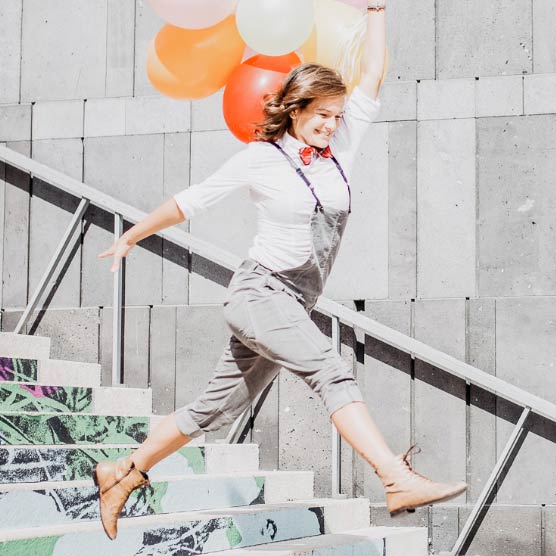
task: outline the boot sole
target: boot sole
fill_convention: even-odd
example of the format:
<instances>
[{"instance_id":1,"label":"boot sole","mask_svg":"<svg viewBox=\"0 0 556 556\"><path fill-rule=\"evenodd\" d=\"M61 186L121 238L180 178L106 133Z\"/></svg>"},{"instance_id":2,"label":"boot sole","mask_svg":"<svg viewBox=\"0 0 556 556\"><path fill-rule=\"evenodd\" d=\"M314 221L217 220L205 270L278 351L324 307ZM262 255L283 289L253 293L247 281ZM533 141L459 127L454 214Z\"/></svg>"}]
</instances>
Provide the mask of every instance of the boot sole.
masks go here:
<instances>
[{"instance_id":1,"label":"boot sole","mask_svg":"<svg viewBox=\"0 0 556 556\"><path fill-rule=\"evenodd\" d=\"M393 517L397 516L405 512L411 513L415 512L416 508L423 507L434 504L445 502L453 499L462 494L467 489L464 489L459 492L454 493L447 496L423 503L424 504L412 505L404 506L395 510L390 512L390 516Z\"/></svg>"}]
</instances>

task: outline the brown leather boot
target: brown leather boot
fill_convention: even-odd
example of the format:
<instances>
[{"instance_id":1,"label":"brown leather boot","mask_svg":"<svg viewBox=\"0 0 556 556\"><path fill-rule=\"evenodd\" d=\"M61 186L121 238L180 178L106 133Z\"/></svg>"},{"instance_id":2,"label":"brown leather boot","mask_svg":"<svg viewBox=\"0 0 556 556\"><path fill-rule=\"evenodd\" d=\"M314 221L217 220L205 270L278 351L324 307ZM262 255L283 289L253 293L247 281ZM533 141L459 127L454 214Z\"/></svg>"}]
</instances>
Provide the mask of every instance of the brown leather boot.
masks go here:
<instances>
[{"instance_id":1,"label":"brown leather boot","mask_svg":"<svg viewBox=\"0 0 556 556\"><path fill-rule=\"evenodd\" d=\"M117 535L117 520L131 492L139 487L149 484L149 480L137 469L129 456L113 462L102 462L98 464L93 472L93 480L99 491L100 513L103 527L108 537L113 541Z\"/></svg>"},{"instance_id":2,"label":"brown leather boot","mask_svg":"<svg viewBox=\"0 0 556 556\"><path fill-rule=\"evenodd\" d=\"M466 482L448 483L441 483L435 482L414 471L407 459L414 447L410 447L407 453L396 456L389 464L376 471L385 488L388 511L393 515L405 511L411 511L418 507L449 500L463 493L467 487Z\"/></svg>"}]
</instances>

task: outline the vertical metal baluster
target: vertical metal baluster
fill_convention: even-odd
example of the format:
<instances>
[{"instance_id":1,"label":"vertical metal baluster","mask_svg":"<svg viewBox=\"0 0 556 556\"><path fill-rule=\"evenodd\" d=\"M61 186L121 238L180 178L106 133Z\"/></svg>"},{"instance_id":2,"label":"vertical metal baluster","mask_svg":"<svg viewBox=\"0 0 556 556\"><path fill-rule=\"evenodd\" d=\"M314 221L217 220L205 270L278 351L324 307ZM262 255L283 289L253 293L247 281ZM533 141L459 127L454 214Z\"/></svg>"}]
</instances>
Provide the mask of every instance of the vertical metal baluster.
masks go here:
<instances>
[{"instance_id":1,"label":"vertical metal baluster","mask_svg":"<svg viewBox=\"0 0 556 556\"><path fill-rule=\"evenodd\" d=\"M339 498L343 497L341 490L341 438L335 426L332 423L331 440L332 444L331 463L331 496L334 498ZM332 344L334 349L339 353L341 352L340 321L338 317L332 315Z\"/></svg>"},{"instance_id":2,"label":"vertical metal baluster","mask_svg":"<svg viewBox=\"0 0 556 556\"><path fill-rule=\"evenodd\" d=\"M123 278L123 259L119 269L114 274L113 305L113 327L112 350L113 354L112 361L112 386L122 385L121 366L121 350L122 328L122 300ZM123 232L123 219L122 215L115 213L114 218L114 239L116 242Z\"/></svg>"}]
</instances>

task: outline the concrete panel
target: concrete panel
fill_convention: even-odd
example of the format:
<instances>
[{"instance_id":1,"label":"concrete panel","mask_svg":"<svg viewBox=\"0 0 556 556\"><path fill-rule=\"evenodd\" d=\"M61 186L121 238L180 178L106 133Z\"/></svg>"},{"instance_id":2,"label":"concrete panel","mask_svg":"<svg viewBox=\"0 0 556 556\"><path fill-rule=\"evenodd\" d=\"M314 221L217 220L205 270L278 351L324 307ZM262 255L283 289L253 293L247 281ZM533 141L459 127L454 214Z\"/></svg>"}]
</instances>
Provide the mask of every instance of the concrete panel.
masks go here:
<instances>
[{"instance_id":1,"label":"concrete panel","mask_svg":"<svg viewBox=\"0 0 556 556\"><path fill-rule=\"evenodd\" d=\"M102 99L89 99L85 104L84 127L84 137L90 137L125 135L125 98L104 98Z\"/></svg>"},{"instance_id":2,"label":"concrete panel","mask_svg":"<svg viewBox=\"0 0 556 556\"><path fill-rule=\"evenodd\" d=\"M435 0L427 0L417 3L407 0L403 0L388 5L387 22L388 45L390 56L390 67L386 79L390 81L421 79L435 79Z\"/></svg>"},{"instance_id":3,"label":"concrete panel","mask_svg":"<svg viewBox=\"0 0 556 556\"><path fill-rule=\"evenodd\" d=\"M466 480L466 383L421 361L415 360L415 414L414 418L415 442L423 451L412 458L416 469L433 480L444 481ZM416 301L415 306L415 338L447 353L461 360L465 360L465 300L436 300L434 301ZM465 499L465 493L456 500Z\"/></svg>"},{"instance_id":4,"label":"concrete panel","mask_svg":"<svg viewBox=\"0 0 556 556\"><path fill-rule=\"evenodd\" d=\"M70 222L79 204L79 199L66 194L42 181L35 179L33 183L33 195L31 199L30 216L29 279L29 292L34 292ZM57 267L59 272L52 281L55 285L50 287L41 300L42 307L78 307L80 303L81 271L81 224L73 236L65 257ZM33 159L34 159L78 180L82 180L83 145L81 139L64 139L62 140L45 140L33 142Z\"/></svg>"},{"instance_id":5,"label":"concrete panel","mask_svg":"<svg viewBox=\"0 0 556 556\"><path fill-rule=\"evenodd\" d=\"M135 65L134 96L159 95L161 94L151 85L145 70L148 50L151 42L165 23L155 13L147 0L136 0L135 31Z\"/></svg>"},{"instance_id":6,"label":"concrete panel","mask_svg":"<svg viewBox=\"0 0 556 556\"><path fill-rule=\"evenodd\" d=\"M148 213L163 203L163 136L145 136L90 138L85 141L85 182ZM97 221L87 230L83 248L83 304L102 305L111 299L112 276L109 271L110 265L108 261L98 259L97 254L112 245L113 217L98 217L98 211L92 211L88 214ZM162 240L153 236L142 241L129 255L126 262L126 305L150 304L160 304L162 295Z\"/></svg>"},{"instance_id":7,"label":"concrete panel","mask_svg":"<svg viewBox=\"0 0 556 556\"><path fill-rule=\"evenodd\" d=\"M99 345L99 328L100 320L98 308L59 309L55 308L47 311L36 311L30 318L23 333L51 338L50 358L87 363L98 363Z\"/></svg>"},{"instance_id":8,"label":"concrete panel","mask_svg":"<svg viewBox=\"0 0 556 556\"><path fill-rule=\"evenodd\" d=\"M106 34L107 40L106 51L106 75L105 96L133 96L134 64L135 0L107 0L107 27Z\"/></svg>"},{"instance_id":9,"label":"concrete panel","mask_svg":"<svg viewBox=\"0 0 556 556\"><path fill-rule=\"evenodd\" d=\"M556 4L551 0L535 0L533 4L533 69L534 73L556 72L556 38L553 31L556 27Z\"/></svg>"},{"instance_id":10,"label":"concrete panel","mask_svg":"<svg viewBox=\"0 0 556 556\"><path fill-rule=\"evenodd\" d=\"M430 507L425 507L417 508L414 513L405 512L392 517L385 506L371 504L371 525L374 526L399 527L423 527L428 528Z\"/></svg>"},{"instance_id":11,"label":"concrete panel","mask_svg":"<svg viewBox=\"0 0 556 556\"><path fill-rule=\"evenodd\" d=\"M255 221L255 210L249 198L248 191L240 191L231 195L209 211L194 218L190 224L190 230L194 235L245 258L256 232ZM219 168L230 156L243 149L245 145L233 137L230 132L222 131L198 132L192 134L191 145L191 184L199 183ZM226 283L226 273L217 273L218 269L210 265L198 256L193 254L190 281L190 304L207 303L220 303L224 301L226 293L224 287L219 283ZM202 275L207 273L219 281L215 282Z\"/></svg>"},{"instance_id":12,"label":"concrete panel","mask_svg":"<svg viewBox=\"0 0 556 556\"><path fill-rule=\"evenodd\" d=\"M24 307L27 302L27 280L21 278L27 276L28 272L29 229L30 183L29 176L25 173L10 167L5 170L4 222L5 220L3 258L3 308L9 308ZM30 156L30 142L22 142L8 143L7 147L27 156Z\"/></svg>"},{"instance_id":13,"label":"concrete panel","mask_svg":"<svg viewBox=\"0 0 556 556\"><path fill-rule=\"evenodd\" d=\"M506 76L502 77L483 77L476 81L476 117L520 115L523 114L523 82L524 78L521 76Z\"/></svg>"},{"instance_id":14,"label":"concrete panel","mask_svg":"<svg viewBox=\"0 0 556 556\"><path fill-rule=\"evenodd\" d=\"M490 556L541 556L541 507L491 506L488 511L480 528L467 550L467 554L484 554ZM460 530L470 513L470 509L460 508Z\"/></svg>"},{"instance_id":15,"label":"concrete panel","mask_svg":"<svg viewBox=\"0 0 556 556\"><path fill-rule=\"evenodd\" d=\"M75 100L71 101L38 102L33 105L33 118L32 131L34 140L41 139L50 139L75 138L83 136L84 104L82 100Z\"/></svg>"},{"instance_id":16,"label":"concrete panel","mask_svg":"<svg viewBox=\"0 0 556 556\"><path fill-rule=\"evenodd\" d=\"M555 363L556 359L556 321L554 317L556 308L556 298L508 298L498 299L496 305L496 365L498 377L554 403L556 399ZM525 504L556 504L556 471L552 463L556 457L556 428L539 419L532 419L530 431L498 493L498 501L502 503ZM513 428L513 423L505 421L510 413L499 404L497 435L497 449L500 454Z\"/></svg>"},{"instance_id":17,"label":"concrete panel","mask_svg":"<svg viewBox=\"0 0 556 556\"><path fill-rule=\"evenodd\" d=\"M387 82L383 84L379 96L381 103L381 110L377 121L415 120L417 116L417 85L416 81L405 81L403 82Z\"/></svg>"},{"instance_id":18,"label":"concrete panel","mask_svg":"<svg viewBox=\"0 0 556 556\"><path fill-rule=\"evenodd\" d=\"M379 341L367 336L365 340L365 364L364 373L358 373L358 380L371 414L394 453L404 453L410 448L412 411L411 395L412 385L411 374L412 366L411 357ZM381 302L366 302L365 315L407 335L411 335L411 303L406 301L385 301ZM384 499L383 487L368 465L363 463L364 495L374 502L381 503Z\"/></svg>"},{"instance_id":19,"label":"concrete panel","mask_svg":"<svg viewBox=\"0 0 556 556\"><path fill-rule=\"evenodd\" d=\"M280 373L279 441L279 470L311 469L315 474L315 497L331 496L331 436L332 426L325 408L320 399L303 381L292 373L284 370ZM311 447L308 451L307 445Z\"/></svg>"},{"instance_id":20,"label":"concrete panel","mask_svg":"<svg viewBox=\"0 0 556 556\"><path fill-rule=\"evenodd\" d=\"M223 99L223 89L206 98L197 100L191 103L192 117L192 131L206 131L229 130L224 118L222 105Z\"/></svg>"},{"instance_id":21,"label":"concrete panel","mask_svg":"<svg viewBox=\"0 0 556 556\"><path fill-rule=\"evenodd\" d=\"M150 307L126 307L123 313L123 362L122 366L123 374L123 382L127 387L145 388L149 386L149 353ZM111 307L105 307L100 310L100 362L102 366L102 386L112 385L111 375L112 371L112 349L113 311Z\"/></svg>"},{"instance_id":22,"label":"concrete panel","mask_svg":"<svg viewBox=\"0 0 556 556\"><path fill-rule=\"evenodd\" d=\"M171 133L188 131L191 126L191 103L187 101L177 100L162 96L150 97L127 98L125 102L126 116L126 135L150 134L159 133Z\"/></svg>"},{"instance_id":23,"label":"concrete panel","mask_svg":"<svg viewBox=\"0 0 556 556\"><path fill-rule=\"evenodd\" d=\"M352 195L352 213L346 229L339 255L325 290L326 295L335 299L383 299L388 297L388 123L373 124L363 140L360 150L355 160L353 174L350 179ZM357 265L352 264L357 259Z\"/></svg>"},{"instance_id":24,"label":"concrete panel","mask_svg":"<svg viewBox=\"0 0 556 556\"><path fill-rule=\"evenodd\" d=\"M262 406L254 422L251 437L251 441L259 445L260 463L260 468L272 470L278 469L280 465L279 458L279 418L280 408L279 403L280 381L278 377L274 382L269 393Z\"/></svg>"},{"instance_id":25,"label":"concrete panel","mask_svg":"<svg viewBox=\"0 0 556 556\"><path fill-rule=\"evenodd\" d=\"M31 139L31 104L16 104L0 106L0 141L23 141Z\"/></svg>"},{"instance_id":26,"label":"concrete panel","mask_svg":"<svg viewBox=\"0 0 556 556\"><path fill-rule=\"evenodd\" d=\"M454 545L459 533L458 507L452 507L444 505L435 505L430 508L432 534L430 537L432 541L433 554L438 554L444 551L449 552Z\"/></svg>"},{"instance_id":27,"label":"concrete panel","mask_svg":"<svg viewBox=\"0 0 556 556\"><path fill-rule=\"evenodd\" d=\"M21 46L21 32L22 0L14 0L10 2L2 2L0 5L0 103L18 102L20 89L20 68Z\"/></svg>"},{"instance_id":28,"label":"concrete panel","mask_svg":"<svg viewBox=\"0 0 556 556\"><path fill-rule=\"evenodd\" d=\"M176 307L163 307L159 306L151 308L150 339L150 382L153 394L153 414L169 414L174 410L176 367Z\"/></svg>"},{"instance_id":29,"label":"concrete panel","mask_svg":"<svg viewBox=\"0 0 556 556\"><path fill-rule=\"evenodd\" d=\"M203 392L214 371L216 365L231 334L223 318L221 306L206 306L178 307L176 317L176 409L184 406L191 402Z\"/></svg>"},{"instance_id":30,"label":"concrete panel","mask_svg":"<svg viewBox=\"0 0 556 556\"><path fill-rule=\"evenodd\" d=\"M437 78L468 77L488 75L508 75L532 72L532 22L531 5L525 5L519 0L503 0L485 3L481 0L471 0L467 2L460 2L456 0L438 0L437 5Z\"/></svg>"},{"instance_id":31,"label":"concrete panel","mask_svg":"<svg viewBox=\"0 0 556 556\"><path fill-rule=\"evenodd\" d=\"M162 304L188 304L189 296L189 252L176 246L170 242L163 240L162 283ZM163 187L165 200L189 185L190 159L190 149L191 137L189 133L181 134L165 134L164 139L164 182ZM185 231L189 231L189 220L176 225Z\"/></svg>"},{"instance_id":32,"label":"concrete panel","mask_svg":"<svg viewBox=\"0 0 556 556\"><path fill-rule=\"evenodd\" d=\"M420 122L418 129L418 140L417 211L419 215L418 224L417 287L419 297L449 297L474 296L476 288L475 267L475 209L476 184L475 169L475 120Z\"/></svg>"},{"instance_id":33,"label":"concrete panel","mask_svg":"<svg viewBox=\"0 0 556 556\"><path fill-rule=\"evenodd\" d=\"M551 74L549 75L532 75L524 77L524 104L525 114L539 114L552 113L556 112L556 75Z\"/></svg>"},{"instance_id":34,"label":"concrete panel","mask_svg":"<svg viewBox=\"0 0 556 556\"><path fill-rule=\"evenodd\" d=\"M416 297L417 259L417 131L415 122L400 122L389 124L388 195L388 212L389 256L388 265L389 275L388 298L393 299L410 299Z\"/></svg>"},{"instance_id":35,"label":"concrete panel","mask_svg":"<svg viewBox=\"0 0 556 556\"><path fill-rule=\"evenodd\" d=\"M418 84L417 91L418 98L417 107L417 116L419 120L466 118L471 118L475 116L475 79L447 79L445 80L430 80L422 81Z\"/></svg>"},{"instance_id":36,"label":"concrete panel","mask_svg":"<svg viewBox=\"0 0 556 556\"><path fill-rule=\"evenodd\" d=\"M4 239L5 217L5 192L6 186L5 179L6 169L5 164L0 162L0 308L3 307L2 297L3 287L3 282L2 278L4 273L4 262L3 258L4 252ZM0 310L0 326L1 324L1 312ZM6 144L0 144L3 146Z\"/></svg>"},{"instance_id":37,"label":"concrete panel","mask_svg":"<svg viewBox=\"0 0 556 556\"><path fill-rule=\"evenodd\" d=\"M556 262L552 247L556 239L556 216L552 207L556 206L556 191L554 187L554 176L556 172L556 159L553 154L552 146L556 140L556 116L532 116L517 118L488 118L478 120L478 219L477 234L479 295L484 296L522 296L552 294L556 293Z\"/></svg>"},{"instance_id":38,"label":"concrete panel","mask_svg":"<svg viewBox=\"0 0 556 556\"><path fill-rule=\"evenodd\" d=\"M543 532L544 548L544 556L553 556L556 552L556 507L546 507L542 508L544 528Z\"/></svg>"},{"instance_id":39,"label":"concrete panel","mask_svg":"<svg viewBox=\"0 0 556 556\"><path fill-rule=\"evenodd\" d=\"M23 39L21 77L21 99L27 101L77 99L92 97L105 96L107 1L91 2L87 0L77 0L66 5L55 0L26 0L24 4L23 17Z\"/></svg>"},{"instance_id":40,"label":"concrete panel","mask_svg":"<svg viewBox=\"0 0 556 556\"><path fill-rule=\"evenodd\" d=\"M496 462L496 420L495 416L496 400L494 396L487 392L474 386L470 386L470 402L468 418L468 486L467 497L470 502L476 501ZM469 299L468 304L468 328L467 332L468 356L468 363L490 374L495 374L496 368L496 344L495 299Z\"/></svg>"}]
</instances>

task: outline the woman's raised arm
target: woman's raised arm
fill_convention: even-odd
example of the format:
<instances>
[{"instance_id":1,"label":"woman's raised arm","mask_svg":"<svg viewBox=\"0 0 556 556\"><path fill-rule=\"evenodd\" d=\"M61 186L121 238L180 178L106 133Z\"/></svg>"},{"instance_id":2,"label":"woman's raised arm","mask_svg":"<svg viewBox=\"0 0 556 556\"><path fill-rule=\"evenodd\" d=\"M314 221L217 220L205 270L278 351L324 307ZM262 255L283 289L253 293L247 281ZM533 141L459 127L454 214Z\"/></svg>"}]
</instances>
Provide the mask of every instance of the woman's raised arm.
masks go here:
<instances>
[{"instance_id":1,"label":"woman's raised arm","mask_svg":"<svg viewBox=\"0 0 556 556\"><path fill-rule=\"evenodd\" d=\"M361 64L361 80L359 86L365 94L374 99L378 96L382 80L385 65L386 45L386 33L385 0L369 0L367 15L367 31L363 48Z\"/></svg>"}]
</instances>

